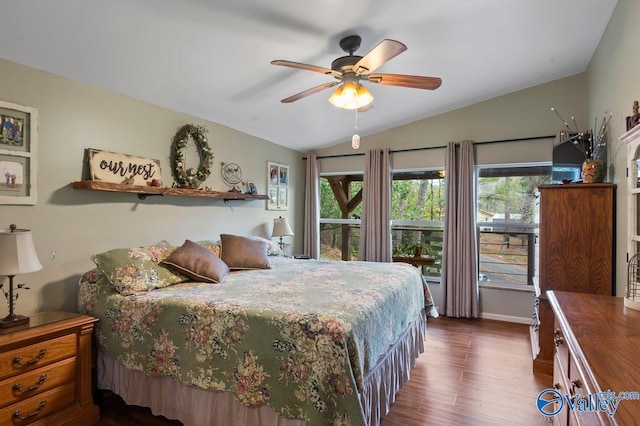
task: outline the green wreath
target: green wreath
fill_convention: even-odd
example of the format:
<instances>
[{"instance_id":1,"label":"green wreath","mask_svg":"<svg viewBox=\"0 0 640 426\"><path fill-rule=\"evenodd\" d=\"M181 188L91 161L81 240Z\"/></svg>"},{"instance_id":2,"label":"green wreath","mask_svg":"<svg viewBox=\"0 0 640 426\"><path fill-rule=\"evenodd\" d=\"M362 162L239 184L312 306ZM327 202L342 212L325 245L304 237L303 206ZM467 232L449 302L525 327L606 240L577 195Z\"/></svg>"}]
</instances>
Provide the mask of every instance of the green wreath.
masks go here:
<instances>
[{"instance_id":1,"label":"green wreath","mask_svg":"<svg viewBox=\"0 0 640 426\"><path fill-rule=\"evenodd\" d=\"M172 169L178 186L197 189L200 184L205 181L210 174L214 156L212 151L208 144L207 138L205 134L208 131L202 126L197 126L188 124L181 127L176 134L174 142L174 148ZM200 163L198 169L190 168L185 168L184 150L189 140L190 135L194 140L200 156Z\"/></svg>"}]
</instances>

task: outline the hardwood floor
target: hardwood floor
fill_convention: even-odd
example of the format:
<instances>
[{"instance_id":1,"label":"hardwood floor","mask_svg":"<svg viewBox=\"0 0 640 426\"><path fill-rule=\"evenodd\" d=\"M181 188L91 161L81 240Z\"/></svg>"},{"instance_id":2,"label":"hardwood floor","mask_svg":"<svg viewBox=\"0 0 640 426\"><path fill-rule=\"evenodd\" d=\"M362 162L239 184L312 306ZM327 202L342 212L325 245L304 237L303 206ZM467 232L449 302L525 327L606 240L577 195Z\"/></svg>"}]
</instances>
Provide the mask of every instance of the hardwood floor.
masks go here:
<instances>
[{"instance_id":1,"label":"hardwood floor","mask_svg":"<svg viewBox=\"0 0 640 426\"><path fill-rule=\"evenodd\" d=\"M529 330L527 325L487 320L454 319L440 317L428 319L425 353L419 358L409 381L398 394L390 412L382 422L383 426L468 425L501 425L510 426L549 425L551 421L539 413L536 407L536 399L540 391L550 387L552 383L551 376L533 375Z\"/></svg>"},{"instance_id":2,"label":"hardwood floor","mask_svg":"<svg viewBox=\"0 0 640 426\"><path fill-rule=\"evenodd\" d=\"M536 408L536 398L539 392L551 386L551 377L533 375L528 326L489 320L470 320L441 317L436 319L429 318L425 350L412 371L410 380L398 394L389 414L382 420L382 426L472 425L510 426L549 425L551 420L539 414ZM101 401L101 426L145 425L174 426L181 423L152 415L148 409L125 405L116 395L106 395Z\"/></svg>"}]
</instances>

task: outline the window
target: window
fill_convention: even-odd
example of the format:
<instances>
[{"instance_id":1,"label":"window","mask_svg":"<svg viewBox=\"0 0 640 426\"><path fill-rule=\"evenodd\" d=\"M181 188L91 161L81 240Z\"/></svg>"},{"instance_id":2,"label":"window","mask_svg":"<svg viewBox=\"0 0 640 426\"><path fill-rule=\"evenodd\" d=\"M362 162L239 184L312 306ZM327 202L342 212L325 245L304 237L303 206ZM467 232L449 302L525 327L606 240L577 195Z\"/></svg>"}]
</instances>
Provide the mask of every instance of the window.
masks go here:
<instances>
[{"instance_id":1,"label":"window","mask_svg":"<svg viewBox=\"0 0 640 426\"><path fill-rule=\"evenodd\" d=\"M435 276L440 276L441 261L444 199L444 170L439 170L394 171L392 186L392 250L394 255L413 254L415 247L422 247L423 253L435 257L435 265L423 267L423 274ZM320 258L330 260L358 260L363 174L352 173L336 175L321 175L320 183Z\"/></svg>"},{"instance_id":2,"label":"window","mask_svg":"<svg viewBox=\"0 0 640 426\"><path fill-rule=\"evenodd\" d=\"M444 205L444 170L411 170L393 172L392 193L392 240L394 256L401 255L414 255L417 249L421 254L435 257L435 263L430 266L423 266L423 274L430 276L440 276L442 252Z\"/></svg>"},{"instance_id":3,"label":"window","mask_svg":"<svg viewBox=\"0 0 640 426\"><path fill-rule=\"evenodd\" d=\"M512 164L500 166L484 166L478 167L476 220L478 228L479 244L479 280L481 284L486 283L506 285L532 285L535 268L535 237L538 231L538 220L536 216L536 190L539 185L551 182L551 165L526 165Z\"/></svg>"},{"instance_id":4,"label":"window","mask_svg":"<svg viewBox=\"0 0 640 426\"><path fill-rule=\"evenodd\" d=\"M328 260L358 260L360 221L362 209L361 203L363 174L324 175L320 177L320 258Z\"/></svg>"}]
</instances>

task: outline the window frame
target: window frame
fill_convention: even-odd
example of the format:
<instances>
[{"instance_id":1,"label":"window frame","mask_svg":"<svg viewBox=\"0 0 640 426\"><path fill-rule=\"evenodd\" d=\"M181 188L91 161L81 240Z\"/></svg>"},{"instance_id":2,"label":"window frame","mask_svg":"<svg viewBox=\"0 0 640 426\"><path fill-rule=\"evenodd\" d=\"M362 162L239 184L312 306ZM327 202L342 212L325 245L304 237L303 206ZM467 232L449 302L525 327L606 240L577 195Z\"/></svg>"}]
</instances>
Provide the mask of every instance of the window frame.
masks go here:
<instances>
[{"instance_id":1,"label":"window frame","mask_svg":"<svg viewBox=\"0 0 640 426\"><path fill-rule=\"evenodd\" d=\"M537 207L537 201L535 206L533 222L529 223L517 222L512 221L499 223L497 226L495 222L478 221L478 213L480 209L479 203L481 170L488 169L513 168L516 169L537 167L549 169L547 184L552 182L552 161L539 161L537 162L525 162L482 164L476 165L474 174L475 182L475 215L476 232L478 236L478 284L479 288L488 288L507 289L519 291L531 291L533 287L533 282L537 273L537 258L538 254L537 243L539 228L539 221ZM481 228L516 228L519 230L533 230L529 233L531 241L527 244L534 244L533 253L530 248L527 256L533 255L535 259L531 260L527 257L527 276L533 279L524 284L483 281L480 278L481 255L480 250L480 238ZM523 234L523 232L514 232L514 234ZM513 175L516 176L525 176L523 175Z\"/></svg>"}]
</instances>

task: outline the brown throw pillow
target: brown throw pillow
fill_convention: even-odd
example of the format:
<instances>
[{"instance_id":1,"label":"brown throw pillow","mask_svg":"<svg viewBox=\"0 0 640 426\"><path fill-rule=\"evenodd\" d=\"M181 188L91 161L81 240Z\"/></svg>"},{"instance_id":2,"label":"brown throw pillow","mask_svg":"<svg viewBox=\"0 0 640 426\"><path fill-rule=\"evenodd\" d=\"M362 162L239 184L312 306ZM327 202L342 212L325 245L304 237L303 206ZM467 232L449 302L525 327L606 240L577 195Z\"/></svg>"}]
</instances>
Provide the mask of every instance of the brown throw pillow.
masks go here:
<instances>
[{"instance_id":1,"label":"brown throw pillow","mask_svg":"<svg viewBox=\"0 0 640 426\"><path fill-rule=\"evenodd\" d=\"M230 269L270 269L270 266L267 254L267 244L263 241L254 240L250 238L226 234L221 234L221 259L228 265Z\"/></svg>"},{"instance_id":2,"label":"brown throw pillow","mask_svg":"<svg viewBox=\"0 0 640 426\"><path fill-rule=\"evenodd\" d=\"M216 283L221 283L229 272L229 268L226 263L205 247L189 240L185 240L184 244L172 252L163 262L175 268L182 274L196 281Z\"/></svg>"}]
</instances>

